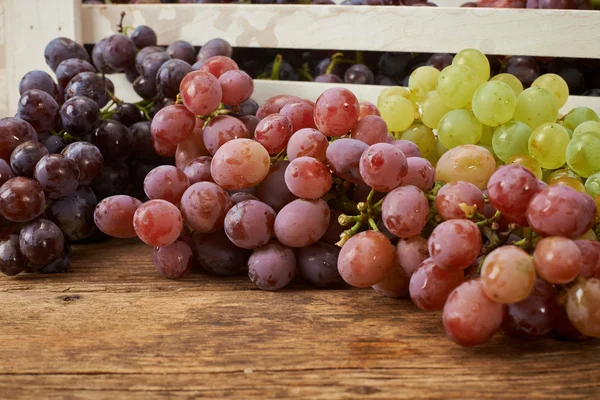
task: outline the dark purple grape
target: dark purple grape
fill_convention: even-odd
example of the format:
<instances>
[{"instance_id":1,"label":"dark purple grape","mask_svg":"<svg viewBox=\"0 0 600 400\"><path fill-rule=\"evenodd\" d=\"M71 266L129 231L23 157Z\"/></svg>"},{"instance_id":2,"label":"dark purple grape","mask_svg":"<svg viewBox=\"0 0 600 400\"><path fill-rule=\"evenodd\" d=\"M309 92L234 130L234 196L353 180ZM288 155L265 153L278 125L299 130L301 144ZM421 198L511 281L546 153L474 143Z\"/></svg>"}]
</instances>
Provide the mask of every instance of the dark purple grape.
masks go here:
<instances>
[{"instance_id":1,"label":"dark purple grape","mask_svg":"<svg viewBox=\"0 0 600 400\"><path fill-rule=\"evenodd\" d=\"M102 52L102 56L107 66L116 71L124 71L127 67L135 65L136 46L132 40L123 34L117 33L107 38Z\"/></svg>"},{"instance_id":2,"label":"dark purple grape","mask_svg":"<svg viewBox=\"0 0 600 400\"><path fill-rule=\"evenodd\" d=\"M128 139L131 151L131 157L140 160L148 160L157 157L152 144L152 139L150 125L151 125L149 121L142 121L134 124L130 126L128 132L129 132Z\"/></svg>"},{"instance_id":3,"label":"dark purple grape","mask_svg":"<svg viewBox=\"0 0 600 400\"><path fill-rule=\"evenodd\" d=\"M45 92L37 89L33 89L26 92L21 95L18 105L16 117L28 122L35 130L40 132L44 131L48 131L55 126L58 118L59 108L58 104L52 96Z\"/></svg>"},{"instance_id":4,"label":"dark purple grape","mask_svg":"<svg viewBox=\"0 0 600 400\"><path fill-rule=\"evenodd\" d=\"M145 57L150 54L156 52L165 52L165 49L163 47L155 46L149 46L151 47L146 47L138 52L135 59L135 69L140 73L141 73L141 69L142 63Z\"/></svg>"},{"instance_id":5,"label":"dark purple grape","mask_svg":"<svg viewBox=\"0 0 600 400\"><path fill-rule=\"evenodd\" d=\"M130 151L130 147L128 139L128 130L126 126L115 120L109 119L102 121L94 133L92 140L92 143L98 147L106 160L125 160L129 155Z\"/></svg>"},{"instance_id":6,"label":"dark purple grape","mask_svg":"<svg viewBox=\"0 0 600 400\"><path fill-rule=\"evenodd\" d=\"M66 157L76 162L80 172L79 184L88 186L100 172L104 164L104 159L99 148L88 142L74 142L62 150L62 154Z\"/></svg>"},{"instance_id":7,"label":"dark purple grape","mask_svg":"<svg viewBox=\"0 0 600 400\"><path fill-rule=\"evenodd\" d=\"M355 64L350 67L346 72L344 78L345 83L358 84L374 84L374 77L373 73L366 65L362 64Z\"/></svg>"},{"instance_id":8,"label":"dark purple grape","mask_svg":"<svg viewBox=\"0 0 600 400\"><path fill-rule=\"evenodd\" d=\"M238 275L245 272L247 265L247 261L250 255L249 251L235 246L227 237L222 229L217 232L203 234L199 232L194 232L192 236L193 240L194 253L196 256L196 260L201 267L206 271L213 274L225 276L230 275Z\"/></svg>"},{"instance_id":9,"label":"dark purple grape","mask_svg":"<svg viewBox=\"0 0 600 400\"><path fill-rule=\"evenodd\" d=\"M142 25L136 27L134 31L130 34L130 38L134 43L137 49L141 49L157 45L157 36L154 30L148 26Z\"/></svg>"},{"instance_id":10,"label":"dark purple grape","mask_svg":"<svg viewBox=\"0 0 600 400\"><path fill-rule=\"evenodd\" d=\"M158 52L152 52L144 57L140 64L140 70L139 68L140 75L144 76L148 81L156 81L156 76L160 68L163 64L171 59L167 53L163 51Z\"/></svg>"},{"instance_id":11,"label":"dark purple grape","mask_svg":"<svg viewBox=\"0 0 600 400\"><path fill-rule=\"evenodd\" d=\"M452 64L453 58L452 54L444 53L439 53L437 54L432 54L426 63L427 66L431 66L441 71L448 66Z\"/></svg>"},{"instance_id":12,"label":"dark purple grape","mask_svg":"<svg viewBox=\"0 0 600 400\"><path fill-rule=\"evenodd\" d=\"M126 126L129 127L135 123L143 121L144 117L141 112L134 104L130 103L119 103L116 107L112 115L112 119L120 122Z\"/></svg>"},{"instance_id":13,"label":"dark purple grape","mask_svg":"<svg viewBox=\"0 0 600 400\"><path fill-rule=\"evenodd\" d=\"M314 80L315 82L332 83L342 83L344 82L341 78L334 74L324 74L317 76Z\"/></svg>"},{"instance_id":14,"label":"dark purple grape","mask_svg":"<svg viewBox=\"0 0 600 400\"><path fill-rule=\"evenodd\" d=\"M80 73L85 72L96 72L96 68L87 61L75 58L71 59L68 59L61 62L56 70L56 75L59 87L63 89L66 88L71 79Z\"/></svg>"},{"instance_id":15,"label":"dark purple grape","mask_svg":"<svg viewBox=\"0 0 600 400\"><path fill-rule=\"evenodd\" d=\"M24 176L29 178L33 177L34 170L37 163L42 157L49 154L48 150L42 143L35 141L27 141L16 147L11 156L10 163L12 169L17 176Z\"/></svg>"},{"instance_id":16,"label":"dark purple grape","mask_svg":"<svg viewBox=\"0 0 600 400\"><path fill-rule=\"evenodd\" d=\"M506 72L515 76L521 81L524 87L529 87L533 82L536 79L540 76L540 68L538 62L534 57L524 56L513 56L508 59L506 66Z\"/></svg>"},{"instance_id":17,"label":"dark purple grape","mask_svg":"<svg viewBox=\"0 0 600 400\"><path fill-rule=\"evenodd\" d=\"M45 274L58 273L67 272L69 264L72 257L72 249L69 243L65 243L64 245L62 254L55 260L43 266L36 266L38 265L29 264L28 268L35 270L35 272Z\"/></svg>"},{"instance_id":18,"label":"dark purple grape","mask_svg":"<svg viewBox=\"0 0 600 400\"><path fill-rule=\"evenodd\" d=\"M93 206L95 206L98 202L97 198L95 194L91 188L87 186L79 186L75 191L72 196L74 197L78 197L84 200L89 204Z\"/></svg>"},{"instance_id":19,"label":"dark purple grape","mask_svg":"<svg viewBox=\"0 0 600 400\"><path fill-rule=\"evenodd\" d=\"M85 200L79 197L66 197L55 201L49 206L46 212L47 218L56 224L60 229L67 240L76 241L84 239L90 236L93 232L95 228L94 219L94 206L90 204Z\"/></svg>"},{"instance_id":20,"label":"dark purple grape","mask_svg":"<svg viewBox=\"0 0 600 400\"><path fill-rule=\"evenodd\" d=\"M50 135L44 142L44 145L50 154L59 153L66 147L66 144L64 140L59 136Z\"/></svg>"},{"instance_id":21,"label":"dark purple grape","mask_svg":"<svg viewBox=\"0 0 600 400\"><path fill-rule=\"evenodd\" d=\"M28 224L22 228L19 237L20 250L27 258L31 263L39 265L45 265L57 259L62 253L64 245L64 237L58 226L52 222L46 219L41 218Z\"/></svg>"},{"instance_id":22,"label":"dark purple grape","mask_svg":"<svg viewBox=\"0 0 600 400\"><path fill-rule=\"evenodd\" d=\"M20 82L19 87L19 93L22 95L29 90L36 89L46 92L50 95L58 102L60 101L59 91L54 81L51 76L47 73L43 71L37 70L32 71L24 75Z\"/></svg>"},{"instance_id":23,"label":"dark purple grape","mask_svg":"<svg viewBox=\"0 0 600 400\"><path fill-rule=\"evenodd\" d=\"M191 66L186 62L182 60L175 59L165 62L160 68L156 77L156 83L158 91L164 97L172 99L176 99L179 89L180 84L183 79L191 70Z\"/></svg>"},{"instance_id":24,"label":"dark purple grape","mask_svg":"<svg viewBox=\"0 0 600 400\"><path fill-rule=\"evenodd\" d=\"M384 53L379 60L379 70L382 75L390 77L395 77L405 75L407 71L410 59L410 54L404 53Z\"/></svg>"},{"instance_id":25,"label":"dark purple grape","mask_svg":"<svg viewBox=\"0 0 600 400\"><path fill-rule=\"evenodd\" d=\"M343 280L338 271L337 265L340 248L334 245L321 241L306 247L297 249L296 256L298 269L301 275L312 284L321 287L327 287L336 286L342 284Z\"/></svg>"},{"instance_id":26,"label":"dark purple grape","mask_svg":"<svg viewBox=\"0 0 600 400\"><path fill-rule=\"evenodd\" d=\"M10 221L15 222L28 222L42 214L46 203L42 186L37 182L32 179L21 177L18 177L7 180L0 188L0 215Z\"/></svg>"},{"instance_id":27,"label":"dark purple grape","mask_svg":"<svg viewBox=\"0 0 600 400\"><path fill-rule=\"evenodd\" d=\"M60 117L63 128L66 132L74 136L80 137L92 133L100 122L100 110L98 104L93 100L87 97L81 96L76 96L67 100L62 106L60 110Z\"/></svg>"},{"instance_id":28,"label":"dark purple grape","mask_svg":"<svg viewBox=\"0 0 600 400\"><path fill-rule=\"evenodd\" d=\"M105 164L96 179L92 182L91 187L100 200L107 197L124 193L129 183L129 173L126 164L122 162L114 162L110 164Z\"/></svg>"},{"instance_id":29,"label":"dark purple grape","mask_svg":"<svg viewBox=\"0 0 600 400\"><path fill-rule=\"evenodd\" d=\"M217 56L223 56L231 58L233 50L230 44L223 39L217 38L216 39L212 39L205 43L201 48L198 54L196 61L205 61L212 57Z\"/></svg>"},{"instance_id":30,"label":"dark purple grape","mask_svg":"<svg viewBox=\"0 0 600 400\"><path fill-rule=\"evenodd\" d=\"M136 93L142 98L146 100L151 100L157 96L158 92L155 81L154 79L147 79L140 75L136 79L133 83L133 88Z\"/></svg>"},{"instance_id":31,"label":"dark purple grape","mask_svg":"<svg viewBox=\"0 0 600 400\"><path fill-rule=\"evenodd\" d=\"M58 198L71 195L76 189L79 183L80 171L75 161L60 154L53 154L42 157L35 167L34 175L34 179L38 181L50 199L58 199Z\"/></svg>"},{"instance_id":32,"label":"dark purple grape","mask_svg":"<svg viewBox=\"0 0 600 400\"><path fill-rule=\"evenodd\" d=\"M107 85L108 79L106 82L101 76L91 72L82 72L71 79L65 90L65 100L78 96L85 96L95 101L100 108L104 107L109 101L109 95L107 91Z\"/></svg>"},{"instance_id":33,"label":"dark purple grape","mask_svg":"<svg viewBox=\"0 0 600 400\"><path fill-rule=\"evenodd\" d=\"M193 45L186 41L179 40L172 43L168 46L166 51L169 56L174 59L179 59L184 61L189 64L194 64L196 57L196 52Z\"/></svg>"},{"instance_id":34,"label":"dark purple grape","mask_svg":"<svg viewBox=\"0 0 600 400\"><path fill-rule=\"evenodd\" d=\"M0 241L0 272L8 276L13 276L17 275L25 270L27 265L27 259L21 252L19 246L19 235L13 234L7 238Z\"/></svg>"},{"instance_id":35,"label":"dark purple grape","mask_svg":"<svg viewBox=\"0 0 600 400\"><path fill-rule=\"evenodd\" d=\"M76 58L89 61L89 56L86 50L80 45L71 39L63 37L58 37L49 42L44 51L44 55L47 65L55 72L61 62L67 59Z\"/></svg>"}]
</instances>

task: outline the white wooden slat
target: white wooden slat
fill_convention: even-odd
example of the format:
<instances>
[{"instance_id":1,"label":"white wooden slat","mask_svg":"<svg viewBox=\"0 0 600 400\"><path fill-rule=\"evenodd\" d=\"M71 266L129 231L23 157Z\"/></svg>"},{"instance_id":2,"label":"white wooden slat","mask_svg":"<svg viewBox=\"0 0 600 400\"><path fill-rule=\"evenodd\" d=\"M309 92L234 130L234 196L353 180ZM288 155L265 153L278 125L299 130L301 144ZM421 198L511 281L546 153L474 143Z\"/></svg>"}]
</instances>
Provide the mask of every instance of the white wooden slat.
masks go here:
<instances>
[{"instance_id":1,"label":"white wooden slat","mask_svg":"<svg viewBox=\"0 0 600 400\"><path fill-rule=\"evenodd\" d=\"M487 54L550 56L600 58L600 14L596 11L422 7L394 7L302 5L243 5L239 4L165 5L133 5L115 6L87 5L82 7L83 27L83 40L87 43L94 43L112 33L122 11L127 13L126 21L128 25L146 24L156 29L160 43L170 43L181 38L198 46L215 37L224 38L235 46L250 47L299 48L351 50L437 52L456 52L473 46Z\"/></svg>"}]
</instances>

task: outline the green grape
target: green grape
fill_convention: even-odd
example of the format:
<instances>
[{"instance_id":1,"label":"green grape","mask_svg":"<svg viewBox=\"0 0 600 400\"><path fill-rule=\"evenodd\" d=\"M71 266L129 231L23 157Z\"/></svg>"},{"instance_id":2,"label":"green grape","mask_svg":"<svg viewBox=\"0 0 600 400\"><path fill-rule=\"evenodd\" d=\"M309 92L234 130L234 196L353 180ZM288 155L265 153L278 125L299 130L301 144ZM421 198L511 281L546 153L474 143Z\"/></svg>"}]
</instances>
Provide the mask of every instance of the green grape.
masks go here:
<instances>
[{"instance_id":1,"label":"green grape","mask_svg":"<svg viewBox=\"0 0 600 400\"><path fill-rule=\"evenodd\" d=\"M539 163L542 168L549 169L556 169L564 165L566 158L566 151L570 138L568 133L564 127L556 123L548 123L539 126L532 132L528 142L528 150L530 155Z\"/></svg>"},{"instance_id":2,"label":"green grape","mask_svg":"<svg viewBox=\"0 0 600 400\"><path fill-rule=\"evenodd\" d=\"M438 69L430 66L421 66L414 70L409 77L408 86L411 92L417 100L421 100L427 93L436 89L438 79L440 72Z\"/></svg>"},{"instance_id":3,"label":"green grape","mask_svg":"<svg viewBox=\"0 0 600 400\"><path fill-rule=\"evenodd\" d=\"M480 78L480 83L486 82L489 78L490 74L490 65L489 61L485 55L478 50L474 49L464 49L455 55L452 62L452 65L464 65L469 67L473 69L477 74Z\"/></svg>"},{"instance_id":4,"label":"green grape","mask_svg":"<svg viewBox=\"0 0 600 400\"><path fill-rule=\"evenodd\" d=\"M493 137L494 131L494 129L488 126L484 125L482 127L482 135L480 139L479 143L484 146L492 146Z\"/></svg>"},{"instance_id":5,"label":"green grape","mask_svg":"<svg viewBox=\"0 0 600 400\"><path fill-rule=\"evenodd\" d=\"M523 90L523 86L521 82L518 78L511 74L505 73L501 73L491 78L491 81L500 81L505 83L509 85L513 90L517 97Z\"/></svg>"},{"instance_id":6,"label":"green grape","mask_svg":"<svg viewBox=\"0 0 600 400\"><path fill-rule=\"evenodd\" d=\"M585 188L587 193L594 198L600 195L600 172L596 172L587 178L585 182Z\"/></svg>"},{"instance_id":7,"label":"green grape","mask_svg":"<svg viewBox=\"0 0 600 400\"><path fill-rule=\"evenodd\" d=\"M537 87L546 89L553 94L557 102L559 108L563 107L566 103L569 95L569 89L567 84L565 80L560 76L556 74L548 73L540 76L532 83L531 87Z\"/></svg>"},{"instance_id":8,"label":"green grape","mask_svg":"<svg viewBox=\"0 0 600 400\"><path fill-rule=\"evenodd\" d=\"M543 88L528 88L521 93L517 98L517 105L515 110L514 119L525 123L533 129L542 124L556 121L558 113L558 107L555 97L547 90Z\"/></svg>"},{"instance_id":9,"label":"green grape","mask_svg":"<svg viewBox=\"0 0 600 400\"><path fill-rule=\"evenodd\" d=\"M414 121L415 117L415 109L413 104L407 98L397 95L386 96L385 98L378 107L382 118L384 119L388 126L389 130L394 132L403 131L410 127Z\"/></svg>"},{"instance_id":10,"label":"green grape","mask_svg":"<svg viewBox=\"0 0 600 400\"><path fill-rule=\"evenodd\" d=\"M428 127L422 124L418 124L410 127L399 135L396 135L397 139L408 140L416 144L421 152L421 156L424 157L428 155L435 147L436 142L436 138L431 128Z\"/></svg>"},{"instance_id":11,"label":"green grape","mask_svg":"<svg viewBox=\"0 0 600 400\"><path fill-rule=\"evenodd\" d=\"M523 123L518 121L510 121L497 128L494 132L492 140L492 146L496 154L503 162L507 162L512 157L520 155L528 155L528 143L532 130L530 127Z\"/></svg>"},{"instance_id":12,"label":"green grape","mask_svg":"<svg viewBox=\"0 0 600 400\"><path fill-rule=\"evenodd\" d=\"M578 135L574 135L567 147L566 152L566 161L569 167L580 176L586 178L600 170L600 136L592 133L581 133Z\"/></svg>"},{"instance_id":13,"label":"green grape","mask_svg":"<svg viewBox=\"0 0 600 400\"><path fill-rule=\"evenodd\" d=\"M413 105L416 111L416 101L414 96L409 89L399 86L393 86L385 89L379 94L377 102L377 106L379 109L388 97L395 96L400 96L405 98L409 100Z\"/></svg>"},{"instance_id":14,"label":"green grape","mask_svg":"<svg viewBox=\"0 0 600 400\"><path fill-rule=\"evenodd\" d=\"M572 131L576 129L581 123L588 121L600 121L600 119L595 111L587 107L578 107L573 109L564 117L563 122L563 126L568 129Z\"/></svg>"},{"instance_id":15,"label":"green grape","mask_svg":"<svg viewBox=\"0 0 600 400\"><path fill-rule=\"evenodd\" d=\"M591 133L600 135L600 122L594 121L585 121L578 125L573 132L572 136L574 137L579 135L583 133Z\"/></svg>"},{"instance_id":16,"label":"green grape","mask_svg":"<svg viewBox=\"0 0 600 400\"><path fill-rule=\"evenodd\" d=\"M509 159L506 163L506 165L517 164L522 166L528 169L535 174L537 178L541 180L543 177L543 172L541 167L537 161L528 155L518 155Z\"/></svg>"},{"instance_id":17,"label":"green grape","mask_svg":"<svg viewBox=\"0 0 600 400\"><path fill-rule=\"evenodd\" d=\"M439 76L437 91L444 104L449 107L455 109L462 108L470 104L472 97L476 90L482 82L477 73L471 68L465 65L453 64L443 69Z\"/></svg>"},{"instance_id":18,"label":"green grape","mask_svg":"<svg viewBox=\"0 0 600 400\"><path fill-rule=\"evenodd\" d=\"M448 150L441 144L439 140L436 140L435 146L425 158L431 162L433 166L436 166L439 160Z\"/></svg>"},{"instance_id":19,"label":"green grape","mask_svg":"<svg viewBox=\"0 0 600 400\"><path fill-rule=\"evenodd\" d=\"M457 109L449 112L440 120L437 130L438 139L444 147L450 149L461 145L470 144L476 144L480 140L482 133L482 124L475 117L471 111L462 109Z\"/></svg>"},{"instance_id":20,"label":"green grape","mask_svg":"<svg viewBox=\"0 0 600 400\"><path fill-rule=\"evenodd\" d=\"M500 81L491 81L483 84L475 91L472 100L472 106L473 112L479 121L486 125L495 127L511 120L515 112L517 96L509 85Z\"/></svg>"},{"instance_id":21,"label":"green grape","mask_svg":"<svg viewBox=\"0 0 600 400\"><path fill-rule=\"evenodd\" d=\"M452 109L444 104L441 99L437 91L432 91L425 95L424 99L420 104L420 118L423 123L428 127L432 129L437 129L438 124L441 118L448 112L452 110Z\"/></svg>"}]
</instances>

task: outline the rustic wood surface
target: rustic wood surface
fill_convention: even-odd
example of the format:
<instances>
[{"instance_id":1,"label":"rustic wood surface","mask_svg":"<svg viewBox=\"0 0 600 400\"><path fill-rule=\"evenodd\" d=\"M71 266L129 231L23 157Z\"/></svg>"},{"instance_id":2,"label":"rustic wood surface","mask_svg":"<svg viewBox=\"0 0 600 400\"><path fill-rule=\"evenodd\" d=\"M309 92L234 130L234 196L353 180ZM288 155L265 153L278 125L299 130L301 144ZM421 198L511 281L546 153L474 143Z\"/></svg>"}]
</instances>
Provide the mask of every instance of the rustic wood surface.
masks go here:
<instances>
[{"instance_id":1,"label":"rustic wood surface","mask_svg":"<svg viewBox=\"0 0 600 400\"><path fill-rule=\"evenodd\" d=\"M51 276L25 275L15 278L0 278L0 399L68 399L249 398L364 399L487 398L496 399L549 398L597 398L600 392L600 342L570 343L551 338L527 341L498 336L486 347L463 349L445 339L439 313L426 314L416 309L409 301L383 298L371 290L314 290L299 285L274 293L256 290L246 277L224 279L194 273L181 282L159 279L152 265L150 248L133 241L113 241L103 244L77 246L72 267L69 273Z\"/></svg>"}]
</instances>

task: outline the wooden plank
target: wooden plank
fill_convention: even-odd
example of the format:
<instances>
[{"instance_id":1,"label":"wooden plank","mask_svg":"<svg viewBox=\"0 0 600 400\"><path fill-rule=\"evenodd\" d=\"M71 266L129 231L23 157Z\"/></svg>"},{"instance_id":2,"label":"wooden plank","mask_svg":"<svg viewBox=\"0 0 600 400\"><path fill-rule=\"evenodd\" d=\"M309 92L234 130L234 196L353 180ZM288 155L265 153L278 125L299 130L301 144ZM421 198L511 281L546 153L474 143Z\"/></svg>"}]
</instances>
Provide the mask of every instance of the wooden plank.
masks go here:
<instances>
[{"instance_id":1,"label":"wooden plank","mask_svg":"<svg viewBox=\"0 0 600 400\"><path fill-rule=\"evenodd\" d=\"M180 38L199 46L211 38L220 37L237 46L248 47L300 48L352 50L435 52L457 52L465 48L474 47L488 54L582 57L600 57L600 17L596 11L511 9L483 9L432 7L361 7L290 5L243 5L237 4L165 5L131 5L115 6L87 5L82 8L83 38L86 43L94 43L113 32L121 12L127 12L126 23L130 25L148 24L155 29L161 43L168 44Z\"/></svg>"},{"instance_id":2,"label":"wooden plank","mask_svg":"<svg viewBox=\"0 0 600 400\"><path fill-rule=\"evenodd\" d=\"M592 398L598 394L599 342L569 343L550 338L535 340L512 339L499 335L488 345L474 349L462 349L444 338L439 313L425 313L416 309L409 300L387 299L368 289L314 290L298 284L275 293L256 290L246 277L217 278L195 273L180 282L159 279L151 263L150 248L134 240L112 241L97 245L77 246L70 273L51 276L26 275L15 278L0 278L0 341L3 350L0 359L0 392L5 399L112 399L207 398L432 399Z\"/></svg>"}]
</instances>

